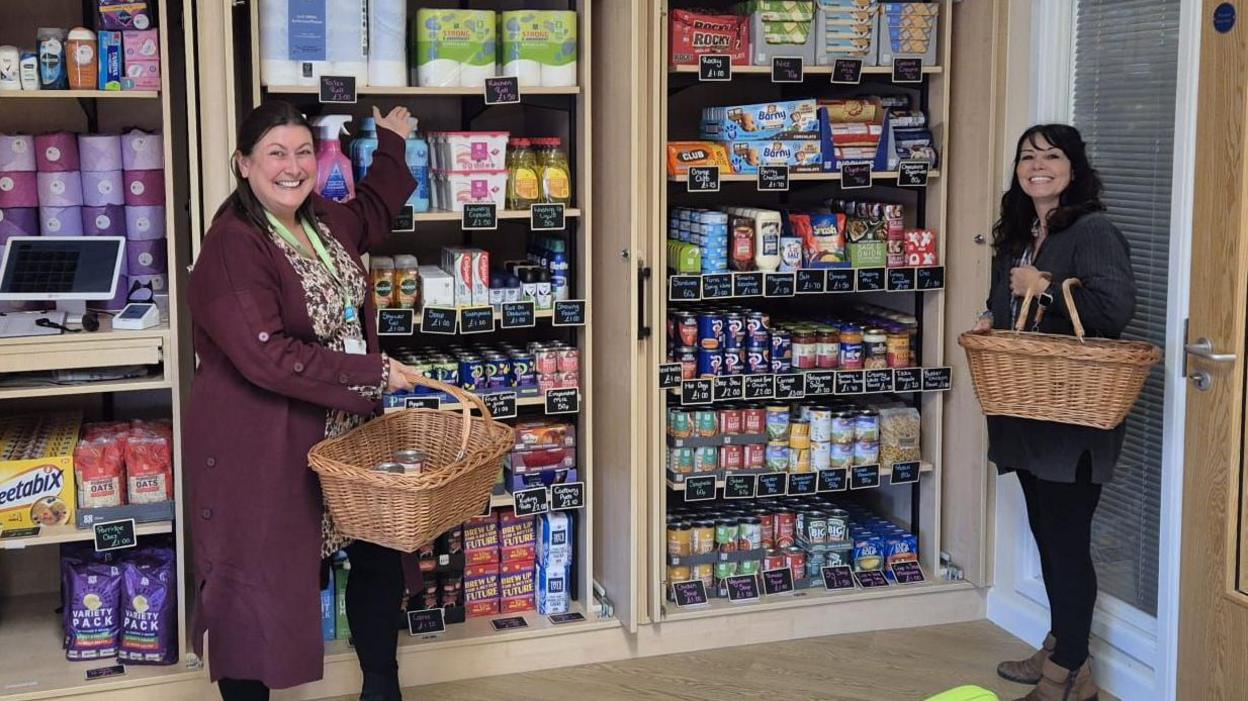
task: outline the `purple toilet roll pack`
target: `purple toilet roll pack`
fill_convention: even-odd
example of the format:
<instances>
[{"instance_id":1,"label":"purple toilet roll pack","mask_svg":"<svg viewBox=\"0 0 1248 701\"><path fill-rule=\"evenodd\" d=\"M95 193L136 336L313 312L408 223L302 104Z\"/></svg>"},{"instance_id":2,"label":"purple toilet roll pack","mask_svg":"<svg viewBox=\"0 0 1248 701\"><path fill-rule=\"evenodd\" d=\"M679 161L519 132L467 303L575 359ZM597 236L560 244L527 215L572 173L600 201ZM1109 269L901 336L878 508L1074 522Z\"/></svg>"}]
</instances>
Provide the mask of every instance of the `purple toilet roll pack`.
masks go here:
<instances>
[{"instance_id":1,"label":"purple toilet roll pack","mask_svg":"<svg viewBox=\"0 0 1248 701\"><path fill-rule=\"evenodd\" d=\"M77 135L67 132L57 132L35 136L35 143L37 167L39 172L63 172L80 170Z\"/></svg>"},{"instance_id":2,"label":"purple toilet roll pack","mask_svg":"<svg viewBox=\"0 0 1248 701\"><path fill-rule=\"evenodd\" d=\"M40 225L42 234L46 236L83 236L84 232L81 216L82 207L40 207Z\"/></svg>"},{"instance_id":3,"label":"purple toilet roll pack","mask_svg":"<svg viewBox=\"0 0 1248 701\"><path fill-rule=\"evenodd\" d=\"M37 173L38 198L40 206L51 207L59 207L82 206L83 198L81 175L79 171L68 171L66 172L43 172Z\"/></svg>"},{"instance_id":4,"label":"purple toilet roll pack","mask_svg":"<svg viewBox=\"0 0 1248 701\"><path fill-rule=\"evenodd\" d=\"M163 238L154 240L127 240L126 245L126 271L129 276L160 275L166 273L166 242Z\"/></svg>"},{"instance_id":5,"label":"purple toilet roll pack","mask_svg":"<svg viewBox=\"0 0 1248 701\"><path fill-rule=\"evenodd\" d=\"M125 204L129 206L155 206L164 204L164 170L142 170L132 171L126 170L123 175L123 179L125 190Z\"/></svg>"},{"instance_id":6,"label":"purple toilet roll pack","mask_svg":"<svg viewBox=\"0 0 1248 701\"><path fill-rule=\"evenodd\" d=\"M127 206L125 210L126 226L126 235L131 240L145 240L162 239L166 236L165 223L165 210L163 206L145 206L131 207Z\"/></svg>"},{"instance_id":7,"label":"purple toilet roll pack","mask_svg":"<svg viewBox=\"0 0 1248 701\"><path fill-rule=\"evenodd\" d=\"M158 133L149 133L138 130L134 130L121 136L123 168L128 171L159 170L164 169L164 160L162 136Z\"/></svg>"},{"instance_id":8,"label":"purple toilet roll pack","mask_svg":"<svg viewBox=\"0 0 1248 701\"><path fill-rule=\"evenodd\" d=\"M39 215L37 208L8 208L0 210L0 236L36 236L40 234Z\"/></svg>"},{"instance_id":9,"label":"purple toilet roll pack","mask_svg":"<svg viewBox=\"0 0 1248 701\"><path fill-rule=\"evenodd\" d=\"M126 220L124 208L118 204L100 207L82 207L82 219L84 234L88 236L126 236Z\"/></svg>"},{"instance_id":10,"label":"purple toilet roll pack","mask_svg":"<svg viewBox=\"0 0 1248 701\"><path fill-rule=\"evenodd\" d=\"M26 135L6 135L0 134L0 172L34 172L37 168L34 137Z\"/></svg>"},{"instance_id":11,"label":"purple toilet roll pack","mask_svg":"<svg viewBox=\"0 0 1248 701\"><path fill-rule=\"evenodd\" d=\"M83 170L82 179L83 202L85 206L99 207L109 205L123 205L125 201L123 173L119 170L94 172Z\"/></svg>"},{"instance_id":12,"label":"purple toilet roll pack","mask_svg":"<svg viewBox=\"0 0 1248 701\"><path fill-rule=\"evenodd\" d=\"M82 134L78 136L79 155L82 171L87 172L118 171L123 170L122 147L122 138L118 135L94 134Z\"/></svg>"},{"instance_id":13,"label":"purple toilet roll pack","mask_svg":"<svg viewBox=\"0 0 1248 701\"><path fill-rule=\"evenodd\" d=\"M39 206L38 187L38 180L36 172L18 172L0 172L0 208L22 208L35 207Z\"/></svg>"}]
</instances>

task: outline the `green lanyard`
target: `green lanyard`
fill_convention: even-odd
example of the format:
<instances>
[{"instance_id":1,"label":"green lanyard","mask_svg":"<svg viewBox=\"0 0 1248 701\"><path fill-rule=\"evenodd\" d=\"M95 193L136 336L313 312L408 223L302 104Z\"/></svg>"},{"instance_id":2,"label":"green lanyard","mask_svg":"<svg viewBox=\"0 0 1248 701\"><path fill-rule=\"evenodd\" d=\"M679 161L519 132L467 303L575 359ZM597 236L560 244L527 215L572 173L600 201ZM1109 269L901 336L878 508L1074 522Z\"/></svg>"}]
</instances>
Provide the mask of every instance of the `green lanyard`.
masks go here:
<instances>
[{"instance_id":1,"label":"green lanyard","mask_svg":"<svg viewBox=\"0 0 1248 701\"><path fill-rule=\"evenodd\" d=\"M347 322L355 320L357 312L349 297L347 281L339 278L335 261L326 249L314 227L305 219L300 221L307 237L312 244L317 256L325 266L343 294L344 316ZM270 223L279 236L303 255L307 255L307 251L299 240L271 212L265 211L266 215Z\"/></svg>"}]
</instances>

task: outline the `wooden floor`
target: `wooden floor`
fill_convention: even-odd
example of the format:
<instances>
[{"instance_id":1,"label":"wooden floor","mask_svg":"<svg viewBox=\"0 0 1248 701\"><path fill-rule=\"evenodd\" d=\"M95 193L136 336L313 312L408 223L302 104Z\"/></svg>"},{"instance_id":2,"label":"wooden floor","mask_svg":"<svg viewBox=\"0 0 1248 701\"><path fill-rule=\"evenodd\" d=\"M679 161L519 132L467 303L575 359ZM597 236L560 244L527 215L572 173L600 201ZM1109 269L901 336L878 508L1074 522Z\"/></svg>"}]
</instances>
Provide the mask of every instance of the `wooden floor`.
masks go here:
<instances>
[{"instance_id":1,"label":"wooden floor","mask_svg":"<svg viewBox=\"0 0 1248 701\"><path fill-rule=\"evenodd\" d=\"M987 621L962 624L827 637L511 675L440 684L405 690L404 701L633 701L677 699L695 701L726 701L734 699L763 699L767 701L893 701L920 700L958 685L976 684L994 691L1005 701L1023 696L1029 688L998 679L994 670L999 660L1023 657L1032 651L1026 644ZM354 697L340 697L333 701L351 701Z\"/></svg>"}]
</instances>

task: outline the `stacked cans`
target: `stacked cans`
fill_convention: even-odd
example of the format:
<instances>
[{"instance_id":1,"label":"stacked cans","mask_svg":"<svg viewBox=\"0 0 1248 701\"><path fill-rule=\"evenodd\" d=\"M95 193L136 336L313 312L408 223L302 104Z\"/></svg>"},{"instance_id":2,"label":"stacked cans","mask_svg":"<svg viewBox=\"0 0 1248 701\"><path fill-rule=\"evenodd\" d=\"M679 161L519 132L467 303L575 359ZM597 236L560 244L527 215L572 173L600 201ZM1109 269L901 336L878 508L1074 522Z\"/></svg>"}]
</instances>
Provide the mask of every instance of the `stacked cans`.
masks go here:
<instances>
[{"instance_id":1,"label":"stacked cans","mask_svg":"<svg viewBox=\"0 0 1248 701\"><path fill-rule=\"evenodd\" d=\"M742 471L757 473L765 469L765 447L761 440L765 430L765 409L759 404L734 404L715 408L693 409L670 407L667 414L667 435L675 439L719 439L729 437L739 439L749 437L759 439L753 442L740 440L696 447L668 447L667 468L673 476L685 476L710 473L723 474Z\"/></svg>"},{"instance_id":2,"label":"stacked cans","mask_svg":"<svg viewBox=\"0 0 1248 701\"><path fill-rule=\"evenodd\" d=\"M669 211L668 241L687 248L678 248L674 260L684 259L687 264L674 266L680 273L719 273L728 271L728 215L720 211L676 207ZM691 270L695 250L700 263L699 270Z\"/></svg>"},{"instance_id":3,"label":"stacked cans","mask_svg":"<svg viewBox=\"0 0 1248 701\"><path fill-rule=\"evenodd\" d=\"M535 341L522 348L506 342L493 345L451 346L444 349L398 349L392 354L395 358L419 371L425 377L473 392L492 391L511 389L544 391L550 389L579 386L579 350L561 342L545 342Z\"/></svg>"},{"instance_id":4,"label":"stacked cans","mask_svg":"<svg viewBox=\"0 0 1248 701\"><path fill-rule=\"evenodd\" d=\"M668 362L681 363L683 379L723 375L764 374L789 372L792 368L792 336L786 331L772 331L770 317L767 313L742 307L707 307L694 310L675 310L668 314Z\"/></svg>"}]
</instances>

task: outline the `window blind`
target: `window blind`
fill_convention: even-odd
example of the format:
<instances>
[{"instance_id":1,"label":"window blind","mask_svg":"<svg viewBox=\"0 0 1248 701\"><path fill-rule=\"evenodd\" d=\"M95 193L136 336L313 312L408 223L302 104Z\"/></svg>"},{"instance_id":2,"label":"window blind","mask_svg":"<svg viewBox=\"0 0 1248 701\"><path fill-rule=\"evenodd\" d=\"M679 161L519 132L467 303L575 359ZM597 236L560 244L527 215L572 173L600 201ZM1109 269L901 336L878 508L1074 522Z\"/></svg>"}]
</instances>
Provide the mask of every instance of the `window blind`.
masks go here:
<instances>
[{"instance_id":1,"label":"window blind","mask_svg":"<svg viewBox=\"0 0 1248 701\"><path fill-rule=\"evenodd\" d=\"M1109 215L1130 243L1138 294L1136 313L1124 336L1165 346L1169 258L1173 136L1175 116L1180 0L1076 0L1072 105L1073 122L1087 141L1091 163L1099 172L1105 186L1104 200ZM1093 528L1092 551L1101 590L1155 617L1157 602L1161 474L1163 455L1164 376L1160 366L1153 371L1127 423L1125 444L1113 481L1104 488Z\"/></svg>"}]
</instances>

